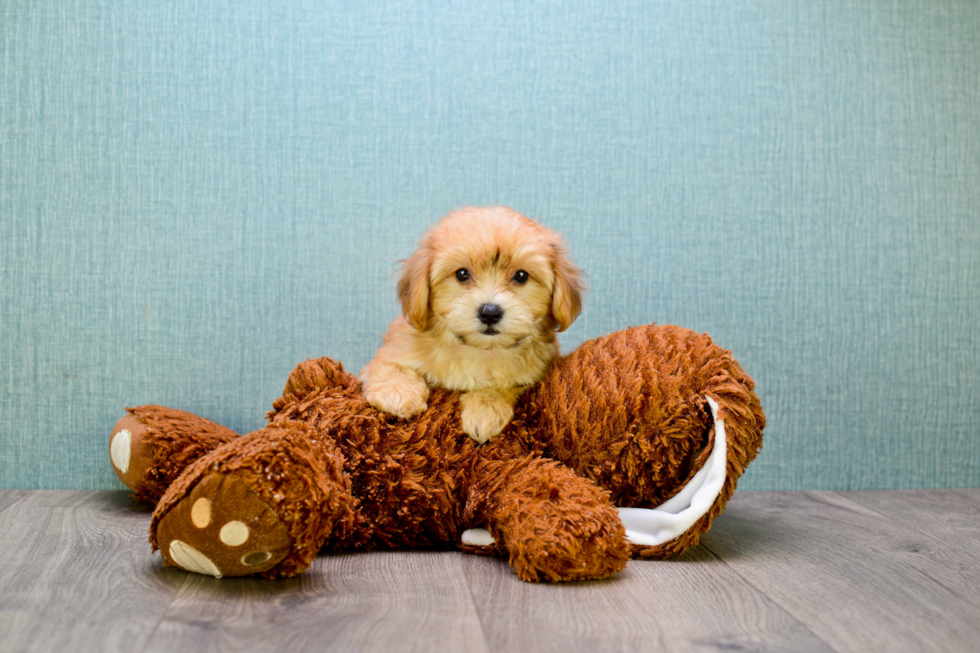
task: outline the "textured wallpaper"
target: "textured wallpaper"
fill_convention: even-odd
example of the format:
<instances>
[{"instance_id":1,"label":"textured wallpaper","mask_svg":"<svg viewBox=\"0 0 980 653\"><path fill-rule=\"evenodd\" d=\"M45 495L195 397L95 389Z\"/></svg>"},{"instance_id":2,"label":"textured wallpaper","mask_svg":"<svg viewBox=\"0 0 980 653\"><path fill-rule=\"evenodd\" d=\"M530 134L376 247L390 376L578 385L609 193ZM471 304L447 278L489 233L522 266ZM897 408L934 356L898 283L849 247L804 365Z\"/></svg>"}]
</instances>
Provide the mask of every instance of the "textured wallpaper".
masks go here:
<instances>
[{"instance_id":1,"label":"textured wallpaper","mask_svg":"<svg viewBox=\"0 0 980 653\"><path fill-rule=\"evenodd\" d=\"M159 403L195 412L245 432L257 428L295 363L327 354L357 371L371 356L395 313L394 272L428 224L457 205L507 204L564 232L591 285L583 315L564 337L563 347L636 323L675 323L712 334L753 375L769 419L764 449L740 485L752 489L872 488L978 486L980 477L980 4L948 0L914 3L824 1L575 3L155 2L6 2L0 10L0 487L117 488L105 451L108 431L127 405Z\"/></svg>"}]
</instances>

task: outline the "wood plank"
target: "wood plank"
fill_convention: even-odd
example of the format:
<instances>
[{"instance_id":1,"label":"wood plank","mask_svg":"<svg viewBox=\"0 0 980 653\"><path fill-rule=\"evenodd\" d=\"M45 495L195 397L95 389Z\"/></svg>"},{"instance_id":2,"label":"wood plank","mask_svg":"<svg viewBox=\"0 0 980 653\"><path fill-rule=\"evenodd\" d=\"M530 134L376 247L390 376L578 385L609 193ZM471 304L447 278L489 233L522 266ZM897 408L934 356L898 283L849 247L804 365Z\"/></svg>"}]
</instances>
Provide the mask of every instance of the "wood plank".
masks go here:
<instances>
[{"instance_id":1,"label":"wood plank","mask_svg":"<svg viewBox=\"0 0 980 653\"><path fill-rule=\"evenodd\" d=\"M703 547L697 547L670 561L632 560L625 571L608 580L570 584L532 584L521 582L503 559L472 556L465 559L467 575L490 651L512 652L645 651L655 650L682 651L746 650L759 651L831 651L829 647L795 619L754 588Z\"/></svg>"},{"instance_id":2,"label":"wood plank","mask_svg":"<svg viewBox=\"0 0 980 653\"><path fill-rule=\"evenodd\" d=\"M0 651L211 650L464 650L468 651L715 650L974 650L980 633L980 490L846 492L738 493L700 546L671 562L634 561L618 577L602 582L556 585L522 583L503 560L448 552L398 551L320 557L308 573L290 580L216 579L163 568L145 541L150 508L132 503L124 492L3 491L0 501Z\"/></svg>"},{"instance_id":3,"label":"wood plank","mask_svg":"<svg viewBox=\"0 0 980 653\"><path fill-rule=\"evenodd\" d=\"M980 504L980 488L959 488L951 491L961 494L970 499L976 504Z\"/></svg>"},{"instance_id":4,"label":"wood plank","mask_svg":"<svg viewBox=\"0 0 980 653\"><path fill-rule=\"evenodd\" d=\"M974 556L980 562L980 489L956 490L897 490L848 492L845 496L850 500L898 522L931 536Z\"/></svg>"},{"instance_id":5,"label":"wood plank","mask_svg":"<svg viewBox=\"0 0 980 653\"><path fill-rule=\"evenodd\" d=\"M980 568L977 558L856 503L843 494L828 492L800 493L739 493L702 543L747 581L770 597L837 650L940 651L974 651L980 638Z\"/></svg>"},{"instance_id":6,"label":"wood plank","mask_svg":"<svg viewBox=\"0 0 980 653\"><path fill-rule=\"evenodd\" d=\"M479 619L464 578L460 554L454 552L386 551L362 554L321 556L305 574L287 580L221 579L190 575L145 650L189 653L200 651L343 651L366 650L403 651L485 651Z\"/></svg>"},{"instance_id":7,"label":"wood plank","mask_svg":"<svg viewBox=\"0 0 980 653\"><path fill-rule=\"evenodd\" d=\"M16 489L5 489L0 491L0 512L1 512L11 505L25 497L32 491L30 490Z\"/></svg>"},{"instance_id":8,"label":"wood plank","mask_svg":"<svg viewBox=\"0 0 980 653\"><path fill-rule=\"evenodd\" d=\"M0 572L0 651L133 651L141 648L185 579L180 573L159 570L159 561L152 558L145 538L150 516L145 507L133 504L124 492L80 492L34 491L0 512L0 550L4 559Z\"/></svg>"}]
</instances>

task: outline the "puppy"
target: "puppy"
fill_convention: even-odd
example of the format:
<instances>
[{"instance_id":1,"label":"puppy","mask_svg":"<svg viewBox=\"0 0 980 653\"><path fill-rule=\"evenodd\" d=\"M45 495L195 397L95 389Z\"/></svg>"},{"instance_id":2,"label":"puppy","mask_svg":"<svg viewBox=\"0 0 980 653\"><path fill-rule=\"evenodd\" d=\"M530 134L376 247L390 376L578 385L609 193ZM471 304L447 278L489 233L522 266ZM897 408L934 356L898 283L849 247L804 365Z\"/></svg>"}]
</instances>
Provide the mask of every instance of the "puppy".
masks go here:
<instances>
[{"instance_id":1,"label":"puppy","mask_svg":"<svg viewBox=\"0 0 980 653\"><path fill-rule=\"evenodd\" d=\"M401 418L408 418L426 409L430 386L462 391L462 430L480 444L496 436L511 421L515 401L528 386L541 381L550 363L559 355L555 332L567 329L580 313L583 288L580 272L570 261L559 235L507 207L466 208L450 213L424 236L417 251L404 261L398 289L403 315L392 322L375 357L360 373L363 390L370 405Z\"/></svg>"}]
</instances>

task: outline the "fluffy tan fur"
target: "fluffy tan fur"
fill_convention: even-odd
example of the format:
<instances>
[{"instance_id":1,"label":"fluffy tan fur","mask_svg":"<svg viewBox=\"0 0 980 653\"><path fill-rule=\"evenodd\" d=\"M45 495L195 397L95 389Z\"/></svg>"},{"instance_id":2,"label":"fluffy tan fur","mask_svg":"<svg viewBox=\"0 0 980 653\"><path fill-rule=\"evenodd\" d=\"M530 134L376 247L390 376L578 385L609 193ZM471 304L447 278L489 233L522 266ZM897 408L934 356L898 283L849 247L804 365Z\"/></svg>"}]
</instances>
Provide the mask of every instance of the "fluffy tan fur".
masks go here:
<instances>
[{"instance_id":1,"label":"fluffy tan fur","mask_svg":"<svg viewBox=\"0 0 980 653\"><path fill-rule=\"evenodd\" d=\"M541 381L547 368L559 353L555 332L565 330L580 313L583 287L579 270L571 263L559 235L507 207L466 208L450 213L424 236L417 251L404 262L398 292L404 314L392 322L374 359L359 373L365 395L370 405L401 418L410 418L426 409L430 387L461 391L462 429L477 442L485 442L500 433L513 417L515 401L527 387ZM479 320L479 308L490 303L503 309L501 320L490 327Z\"/></svg>"}]
</instances>

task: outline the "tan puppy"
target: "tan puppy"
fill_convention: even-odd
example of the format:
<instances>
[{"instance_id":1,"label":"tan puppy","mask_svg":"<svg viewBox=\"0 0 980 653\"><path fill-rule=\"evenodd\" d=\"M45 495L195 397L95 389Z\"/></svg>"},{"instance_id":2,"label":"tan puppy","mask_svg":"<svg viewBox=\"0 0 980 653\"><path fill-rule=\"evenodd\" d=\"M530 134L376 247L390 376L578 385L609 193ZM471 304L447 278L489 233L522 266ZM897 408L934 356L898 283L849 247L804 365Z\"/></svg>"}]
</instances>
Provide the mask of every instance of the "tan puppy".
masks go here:
<instances>
[{"instance_id":1,"label":"tan puppy","mask_svg":"<svg viewBox=\"0 0 980 653\"><path fill-rule=\"evenodd\" d=\"M466 208L450 213L424 236L417 251L407 259L397 288L404 315L392 322L375 357L359 374L367 401L377 408L405 419L426 409L430 386L462 391L462 429L480 444L499 434L513 416L513 404L526 387L541 380L547 367L559 355L555 331L563 331L579 316L583 287L578 268L573 266L558 235L507 207Z\"/></svg>"}]
</instances>

